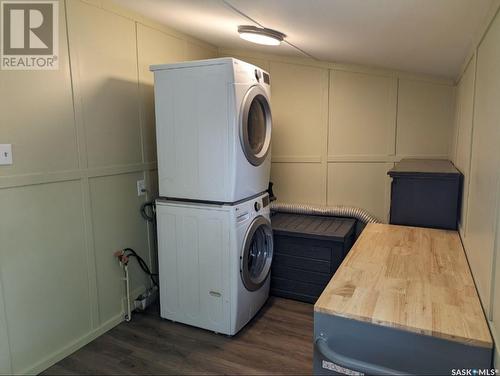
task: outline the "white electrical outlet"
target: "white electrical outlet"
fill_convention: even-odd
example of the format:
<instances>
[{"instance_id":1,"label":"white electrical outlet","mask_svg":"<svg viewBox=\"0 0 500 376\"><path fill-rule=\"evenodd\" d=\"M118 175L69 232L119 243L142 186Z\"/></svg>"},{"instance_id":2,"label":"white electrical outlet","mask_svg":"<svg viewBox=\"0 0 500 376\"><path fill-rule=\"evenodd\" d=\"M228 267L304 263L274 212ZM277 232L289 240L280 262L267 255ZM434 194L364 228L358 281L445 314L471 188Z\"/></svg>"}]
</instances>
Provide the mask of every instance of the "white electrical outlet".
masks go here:
<instances>
[{"instance_id":1,"label":"white electrical outlet","mask_svg":"<svg viewBox=\"0 0 500 376\"><path fill-rule=\"evenodd\" d=\"M138 196L142 196L145 195L146 191L145 184L145 180L143 179L137 181L137 194Z\"/></svg>"},{"instance_id":2,"label":"white electrical outlet","mask_svg":"<svg viewBox=\"0 0 500 376\"><path fill-rule=\"evenodd\" d=\"M12 145L10 144L0 144L0 165L11 165L13 164L12 151Z\"/></svg>"}]
</instances>

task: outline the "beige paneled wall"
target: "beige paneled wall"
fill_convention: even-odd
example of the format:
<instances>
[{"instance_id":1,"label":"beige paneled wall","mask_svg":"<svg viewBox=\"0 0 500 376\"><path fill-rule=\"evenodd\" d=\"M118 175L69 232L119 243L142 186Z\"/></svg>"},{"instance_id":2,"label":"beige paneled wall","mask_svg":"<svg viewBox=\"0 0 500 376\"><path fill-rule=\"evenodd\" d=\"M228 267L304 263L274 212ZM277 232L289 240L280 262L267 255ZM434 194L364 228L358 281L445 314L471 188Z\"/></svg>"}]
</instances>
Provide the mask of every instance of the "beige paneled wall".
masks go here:
<instances>
[{"instance_id":1,"label":"beige paneled wall","mask_svg":"<svg viewBox=\"0 0 500 376\"><path fill-rule=\"evenodd\" d=\"M330 159L350 159L358 157L367 157L384 158L388 155L393 155L395 151L395 130L397 98L397 81L395 77L357 72L353 72L337 70L332 70L330 76L330 117L328 137L328 155Z\"/></svg>"},{"instance_id":2,"label":"beige paneled wall","mask_svg":"<svg viewBox=\"0 0 500 376\"><path fill-rule=\"evenodd\" d=\"M73 1L60 2L60 69L56 71L1 71L0 76L0 143L13 143L14 165L0 167L0 206L4 214L0 219L0 357L0 373L37 373L123 320L125 308L123 274L112 253L124 247L135 248L148 263L155 265L152 233L139 213L140 204L157 195L153 81L148 65L217 56L215 48L145 19L106 0ZM131 286L133 298L149 285L149 280L131 260ZM137 196L136 181L145 177L149 191L147 196Z\"/></svg>"},{"instance_id":3,"label":"beige paneled wall","mask_svg":"<svg viewBox=\"0 0 500 376\"><path fill-rule=\"evenodd\" d=\"M454 115L454 87L430 82L401 78L399 82L397 114L397 129L396 152L399 156L440 157L447 156L450 150Z\"/></svg>"},{"instance_id":4,"label":"beige paneled wall","mask_svg":"<svg viewBox=\"0 0 500 376\"><path fill-rule=\"evenodd\" d=\"M219 50L219 56L233 56L257 65L269 71L271 76L273 123L273 151L272 178L278 199L285 202L337 205L352 205L364 208L384 221L388 218L390 194L390 181L386 172L403 156L444 158L448 156L453 125L454 103L454 87L452 82L431 77L410 75L397 72L278 56L258 54L245 51Z\"/></svg>"},{"instance_id":5,"label":"beige paneled wall","mask_svg":"<svg viewBox=\"0 0 500 376\"><path fill-rule=\"evenodd\" d=\"M104 166L142 163L137 80L137 61L136 54L135 21L79 1L68 1L67 6L68 23L72 68L75 79L75 106L78 111L77 121L81 122L85 144L86 161L83 161L84 165L91 168Z\"/></svg>"},{"instance_id":6,"label":"beige paneled wall","mask_svg":"<svg viewBox=\"0 0 500 376\"><path fill-rule=\"evenodd\" d=\"M12 143L15 162L12 166L0 166L0 178L4 181L4 177L53 171L73 170L78 168L78 155L76 143L71 84L71 79L64 12L61 11L59 19L59 70L49 71L0 71L0 138L2 143Z\"/></svg>"},{"instance_id":7,"label":"beige paneled wall","mask_svg":"<svg viewBox=\"0 0 500 376\"><path fill-rule=\"evenodd\" d=\"M475 250L469 258L472 268L482 272L477 274L476 281L483 298L483 303L488 307L490 298L494 242L495 240L496 208L495 204L499 198L500 168L500 107L497 102L500 97L500 55L498 46L500 42L500 17L497 18L477 49L475 92L472 148L471 155L469 190L467 217L466 240L468 246Z\"/></svg>"},{"instance_id":8,"label":"beige paneled wall","mask_svg":"<svg viewBox=\"0 0 500 376\"><path fill-rule=\"evenodd\" d=\"M324 204L326 199L326 177L324 173L325 166L327 127L328 95L328 70L324 68L270 61L268 70L273 73L272 91L273 121L273 142L272 146L273 160L273 180L275 184L275 191L283 201L294 201ZM285 109L288 111L278 111L274 108Z\"/></svg>"},{"instance_id":9,"label":"beige paneled wall","mask_svg":"<svg viewBox=\"0 0 500 376\"><path fill-rule=\"evenodd\" d=\"M457 86L457 91L455 111L455 124L453 129L452 146L450 153L450 157L455 165L463 173L463 186L461 212L460 218L459 229L462 239L464 239L466 233L468 197L469 185L472 136L473 113L474 97L475 65L475 55L467 66Z\"/></svg>"},{"instance_id":10,"label":"beige paneled wall","mask_svg":"<svg viewBox=\"0 0 500 376\"><path fill-rule=\"evenodd\" d=\"M500 96L500 52L498 47L500 43L500 17L498 13L478 45L472 58L466 66L457 86L457 99L454 134L451 156L455 164L464 173L464 190L460 231L474 279L497 346L496 351L496 368L500 363L500 354L498 346L500 339L500 171L500 108L497 101Z\"/></svg>"},{"instance_id":11,"label":"beige paneled wall","mask_svg":"<svg viewBox=\"0 0 500 376\"><path fill-rule=\"evenodd\" d=\"M328 69L270 61L270 70L273 74L272 92L273 120L273 136L272 153L278 159L285 159L294 158L319 162L326 151L326 142L325 144L327 125L328 97ZM286 112L278 110L287 108Z\"/></svg>"},{"instance_id":12,"label":"beige paneled wall","mask_svg":"<svg viewBox=\"0 0 500 376\"><path fill-rule=\"evenodd\" d=\"M82 186L78 180L67 181L2 189L0 193L0 204L2 212L10 214L1 217L0 226L1 252L0 272L4 290L4 299L12 366L13 372L19 373L27 367L38 363L42 357L48 355L65 344L69 344L77 338L81 338L91 330L91 307L88 276L85 264L86 251L85 247L84 220L82 213Z\"/></svg>"},{"instance_id":13,"label":"beige paneled wall","mask_svg":"<svg viewBox=\"0 0 500 376\"><path fill-rule=\"evenodd\" d=\"M0 281L0 374L7 374L12 373L10 349L8 333L5 311L3 289L1 278Z\"/></svg>"}]
</instances>

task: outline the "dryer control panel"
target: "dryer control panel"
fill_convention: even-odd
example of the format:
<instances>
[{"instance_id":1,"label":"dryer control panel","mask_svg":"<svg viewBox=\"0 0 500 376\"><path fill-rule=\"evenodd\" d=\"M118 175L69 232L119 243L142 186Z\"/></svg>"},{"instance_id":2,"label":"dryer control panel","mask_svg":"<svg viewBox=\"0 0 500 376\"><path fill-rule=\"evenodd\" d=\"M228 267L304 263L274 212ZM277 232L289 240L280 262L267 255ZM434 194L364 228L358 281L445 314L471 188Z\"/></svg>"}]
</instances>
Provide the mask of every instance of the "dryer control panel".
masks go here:
<instances>
[{"instance_id":1,"label":"dryer control panel","mask_svg":"<svg viewBox=\"0 0 500 376\"><path fill-rule=\"evenodd\" d=\"M261 81L268 85L270 85L270 78L269 74L264 71L258 70L260 69L255 69L255 77L258 82L262 82Z\"/></svg>"},{"instance_id":2,"label":"dryer control panel","mask_svg":"<svg viewBox=\"0 0 500 376\"><path fill-rule=\"evenodd\" d=\"M268 206L269 204L269 196L267 195L262 198L262 203L264 208Z\"/></svg>"},{"instance_id":3,"label":"dryer control panel","mask_svg":"<svg viewBox=\"0 0 500 376\"><path fill-rule=\"evenodd\" d=\"M259 212L260 210L269 206L269 197L270 196L266 195L258 199L254 202L254 208L256 212Z\"/></svg>"}]
</instances>

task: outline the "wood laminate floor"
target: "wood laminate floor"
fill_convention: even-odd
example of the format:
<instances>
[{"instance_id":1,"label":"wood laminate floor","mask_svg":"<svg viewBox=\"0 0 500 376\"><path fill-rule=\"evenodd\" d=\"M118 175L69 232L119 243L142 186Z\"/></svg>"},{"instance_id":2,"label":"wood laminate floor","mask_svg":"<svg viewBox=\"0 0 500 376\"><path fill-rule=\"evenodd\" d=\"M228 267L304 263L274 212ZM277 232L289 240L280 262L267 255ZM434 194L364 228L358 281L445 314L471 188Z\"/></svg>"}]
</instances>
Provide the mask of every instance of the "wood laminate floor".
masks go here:
<instances>
[{"instance_id":1,"label":"wood laminate floor","mask_svg":"<svg viewBox=\"0 0 500 376\"><path fill-rule=\"evenodd\" d=\"M103 374L286 374L312 374L313 305L275 297L271 297L256 317L241 331L234 338L161 319L157 307L145 313L134 314L131 322L121 324L45 371L46 375Z\"/></svg>"}]
</instances>

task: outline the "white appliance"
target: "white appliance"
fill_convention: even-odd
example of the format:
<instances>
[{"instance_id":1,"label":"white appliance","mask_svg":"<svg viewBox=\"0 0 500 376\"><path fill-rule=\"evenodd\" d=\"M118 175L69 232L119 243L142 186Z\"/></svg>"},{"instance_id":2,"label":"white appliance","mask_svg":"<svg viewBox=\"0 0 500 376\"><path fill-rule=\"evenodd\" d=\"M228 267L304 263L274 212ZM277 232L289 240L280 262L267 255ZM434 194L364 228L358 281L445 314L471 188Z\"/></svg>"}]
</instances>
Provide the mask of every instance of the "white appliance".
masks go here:
<instances>
[{"instance_id":1,"label":"white appliance","mask_svg":"<svg viewBox=\"0 0 500 376\"><path fill-rule=\"evenodd\" d=\"M270 268L273 255L273 239L270 221L269 198L267 194L233 205L197 204L186 202L157 200L157 207L161 317L221 333L234 335L251 319L267 300L269 292Z\"/></svg>"},{"instance_id":2,"label":"white appliance","mask_svg":"<svg viewBox=\"0 0 500 376\"><path fill-rule=\"evenodd\" d=\"M268 73L257 67L233 58L220 58L172 64L151 66L155 79L156 130L158 157L159 193L161 197L225 203L232 203L262 193L268 188L271 153L271 136L270 79Z\"/></svg>"}]
</instances>

